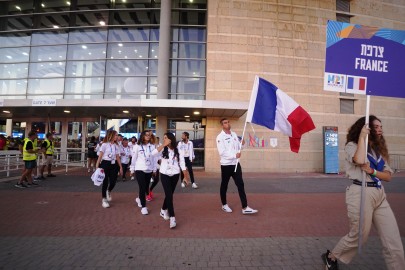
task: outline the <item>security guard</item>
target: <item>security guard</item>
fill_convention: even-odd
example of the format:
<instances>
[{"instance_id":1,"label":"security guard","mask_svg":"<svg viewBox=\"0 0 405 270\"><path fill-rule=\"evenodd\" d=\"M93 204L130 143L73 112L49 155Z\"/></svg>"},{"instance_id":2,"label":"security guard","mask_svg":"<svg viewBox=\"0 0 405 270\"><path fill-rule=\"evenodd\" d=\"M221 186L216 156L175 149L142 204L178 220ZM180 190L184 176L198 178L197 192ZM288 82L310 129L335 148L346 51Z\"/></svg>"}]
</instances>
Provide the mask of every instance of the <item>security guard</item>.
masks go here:
<instances>
[{"instance_id":1,"label":"security guard","mask_svg":"<svg viewBox=\"0 0 405 270\"><path fill-rule=\"evenodd\" d=\"M43 143L42 142L41 148L44 154L43 153L42 161L41 174L39 178L37 179L45 179L44 174L45 167L47 167L48 172L47 177L53 177L57 176L51 173L54 151L53 134L51 133L46 133L46 138Z\"/></svg>"},{"instance_id":2,"label":"security guard","mask_svg":"<svg viewBox=\"0 0 405 270\"><path fill-rule=\"evenodd\" d=\"M37 157L38 149L34 147L34 142L33 142L37 137L37 133L34 131L30 131L28 134L28 138L24 140L24 144L22 150L23 154L23 158L25 165L25 169L19 181L15 186L15 187L20 188L25 188L38 185L38 184L33 182L32 177L32 173L33 169L35 169L37 165L36 161ZM26 178L28 182L28 185L25 185L23 181L25 180Z\"/></svg>"}]
</instances>

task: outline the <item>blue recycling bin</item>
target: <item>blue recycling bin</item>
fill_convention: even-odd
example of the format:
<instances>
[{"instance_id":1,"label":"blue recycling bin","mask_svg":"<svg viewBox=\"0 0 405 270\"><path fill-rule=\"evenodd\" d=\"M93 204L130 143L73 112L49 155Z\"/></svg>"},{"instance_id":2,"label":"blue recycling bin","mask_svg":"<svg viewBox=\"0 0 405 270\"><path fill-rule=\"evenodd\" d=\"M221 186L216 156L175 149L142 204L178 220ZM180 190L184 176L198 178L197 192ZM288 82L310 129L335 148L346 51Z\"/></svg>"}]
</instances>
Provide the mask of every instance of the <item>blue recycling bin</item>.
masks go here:
<instances>
[{"instance_id":1,"label":"blue recycling bin","mask_svg":"<svg viewBox=\"0 0 405 270\"><path fill-rule=\"evenodd\" d=\"M324 169L324 173L329 174L335 173L339 173L339 144L338 131L338 127L334 126L323 126L323 153Z\"/></svg>"}]
</instances>

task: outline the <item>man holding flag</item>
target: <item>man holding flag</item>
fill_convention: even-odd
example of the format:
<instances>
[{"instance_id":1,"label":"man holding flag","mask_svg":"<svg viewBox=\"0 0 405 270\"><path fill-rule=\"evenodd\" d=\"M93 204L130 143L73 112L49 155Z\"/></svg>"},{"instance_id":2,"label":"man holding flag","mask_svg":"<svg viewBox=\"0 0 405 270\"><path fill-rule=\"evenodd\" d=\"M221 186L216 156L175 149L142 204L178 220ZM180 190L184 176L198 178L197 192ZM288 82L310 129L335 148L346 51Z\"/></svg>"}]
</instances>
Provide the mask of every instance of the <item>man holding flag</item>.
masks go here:
<instances>
[{"instance_id":1,"label":"man holding flag","mask_svg":"<svg viewBox=\"0 0 405 270\"><path fill-rule=\"evenodd\" d=\"M247 205L247 201L242 174L242 170L240 165L238 161L241 155L240 151L241 147L241 144L235 132L231 131L231 126L229 120L225 118L220 120L223 130L217 137L217 148L220 156L221 170L221 179L220 194L222 205L222 210L228 213L232 213L232 209L228 206L226 196L229 181L231 176L233 178L235 183L237 187L242 206L242 214L253 214L258 212L258 210L252 209ZM236 171L235 166L237 166Z\"/></svg>"}]
</instances>

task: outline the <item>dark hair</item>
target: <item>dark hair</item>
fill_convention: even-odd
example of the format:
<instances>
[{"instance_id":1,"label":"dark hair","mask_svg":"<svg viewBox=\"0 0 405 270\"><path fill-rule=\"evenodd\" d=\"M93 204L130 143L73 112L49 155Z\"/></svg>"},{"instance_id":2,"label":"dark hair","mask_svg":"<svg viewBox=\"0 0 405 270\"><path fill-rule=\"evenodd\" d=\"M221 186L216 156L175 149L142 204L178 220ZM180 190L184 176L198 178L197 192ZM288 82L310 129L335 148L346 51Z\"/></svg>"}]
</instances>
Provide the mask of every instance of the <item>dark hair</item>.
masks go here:
<instances>
[{"instance_id":1,"label":"dark hair","mask_svg":"<svg viewBox=\"0 0 405 270\"><path fill-rule=\"evenodd\" d=\"M151 132L149 130L145 130L141 132L140 137L138 141L138 145L140 145L144 143L145 136L147 132Z\"/></svg>"},{"instance_id":2,"label":"dark hair","mask_svg":"<svg viewBox=\"0 0 405 270\"><path fill-rule=\"evenodd\" d=\"M183 132L183 133L187 138L188 140L189 137L189 133L187 132Z\"/></svg>"},{"instance_id":3,"label":"dark hair","mask_svg":"<svg viewBox=\"0 0 405 270\"><path fill-rule=\"evenodd\" d=\"M92 136L90 140L92 142L94 142L96 140L95 136Z\"/></svg>"},{"instance_id":4,"label":"dark hair","mask_svg":"<svg viewBox=\"0 0 405 270\"><path fill-rule=\"evenodd\" d=\"M125 137L124 136L123 141L127 141L129 140Z\"/></svg>"},{"instance_id":5,"label":"dark hair","mask_svg":"<svg viewBox=\"0 0 405 270\"><path fill-rule=\"evenodd\" d=\"M382 134L379 138L374 128L373 122L376 120L380 122L382 121L374 115L369 115L369 121L370 133L368 137L368 152L374 150L377 155L379 154L385 159L383 160L389 161L389 157L388 150L385 139ZM365 124L365 117L361 117L349 128L348 133L346 139L346 143L353 142L357 144L361 131Z\"/></svg>"},{"instance_id":6,"label":"dark hair","mask_svg":"<svg viewBox=\"0 0 405 270\"><path fill-rule=\"evenodd\" d=\"M220 121L221 126L223 124L221 123L225 120L229 120L226 118L222 118Z\"/></svg>"},{"instance_id":7,"label":"dark hair","mask_svg":"<svg viewBox=\"0 0 405 270\"><path fill-rule=\"evenodd\" d=\"M47 139L53 135L52 133L48 132L46 135L46 137Z\"/></svg>"},{"instance_id":8,"label":"dark hair","mask_svg":"<svg viewBox=\"0 0 405 270\"><path fill-rule=\"evenodd\" d=\"M30 137L37 134L36 132L32 130L32 132L31 130L28 134L28 137Z\"/></svg>"},{"instance_id":9,"label":"dark hair","mask_svg":"<svg viewBox=\"0 0 405 270\"><path fill-rule=\"evenodd\" d=\"M179 153L177 147L176 139L174 135L171 133L165 133L166 137L171 141L169 145L170 146L165 146L163 152L162 151L162 156L164 159L168 159L169 157L169 153L168 149L169 147L174 150L175 157L177 157L178 162L179 160Z\"/></svg>"}]
</instances>

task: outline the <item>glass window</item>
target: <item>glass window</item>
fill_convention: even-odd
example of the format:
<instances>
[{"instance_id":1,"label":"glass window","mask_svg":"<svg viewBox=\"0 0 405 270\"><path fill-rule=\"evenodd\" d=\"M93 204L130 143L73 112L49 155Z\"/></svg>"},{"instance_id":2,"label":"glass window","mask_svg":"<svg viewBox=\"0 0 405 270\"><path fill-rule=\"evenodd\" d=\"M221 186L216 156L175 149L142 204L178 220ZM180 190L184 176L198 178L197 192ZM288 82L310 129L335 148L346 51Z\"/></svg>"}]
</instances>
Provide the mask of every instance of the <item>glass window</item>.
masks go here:
<instances>
[{"instance_id":1,"label":"glass window","mask_svg":"<svg viewBox=\"0 0 405 270\"><path fill-rule=\"evenodd\" d=\"M49 45L66 44L68 36L67 32L61 31L50 31L48 32L36 32L32 34L32 45Z\"/></svg>"},{"instance_id":2,"label":"glass window","mask_svg":"<svg viewBox=\"0 0 405 270\"><path fill-rule=\"evenodd\" d=\"M148 80L148 89L150 94L154 94L154 98L156 98L157 92L157 77L149 77ZM153 95L150 96L153 97Z\"/></svg>"},{"instance_id":3,"label":"glass window","mask_svg":"<svg viewBox=\"0 0 405 270\"><path fill-rule=\"evenodd\" d=\"M33 13L34 8L33 3L35 3L31 0L21 0L17 1L1 1L0 4L0 10L2 10L2 14L11 15Z\"/></svg>"},{"instance_id":4,"label":"glass window","mask_svg":"<svg viewBox=\"0 0 405 270\"><path fill-rule=\"evenodd\" d=\"M159 29L157 28L154 28L150 29L150 41L159 41Z\"/></svg>"},{"instance_id":5,"label":"glass window","mask_svg":"<svg viewBox=\"0 0 405 270\"><path fill-rule=\"evenodd\" d=\"M65 73L65 62L59 61L61 62L49 62L31 63L29 69L29 77L32 78L41 78L60 77L64 77Z\"/></svg>"},{"instance_id":6,"label":"glass window","mask_svg":"<svg viewBox=\"0 0 405 270\"><path fill-rule=\"evenodd\" d=\"M172 75L189 76L205 76L205 61L195 60L172 60Z\"/></svg>"},{"instance_id":7,"label":"glass window","mask_svg":"<svg viewBox=\"0 0 405 270\"><path fill-rule=\"evenodd\" d=\"M109 32L109 41L149 41L149 29L111 29Z\"/></svg>"},{"instance_id":8,"label":"glass window","mask_svg":"<svg viewBox=\"0 0 405 270\"><path fill-rule=\"evenodd\" d=\"M41 0L40 11L41 12L52 12L69 11L71 2L70 1L62 0Z\"/></svg>"},{"instance_id":9,"label":"glass window","mask_svg":"<svg viewBox=\"0 0 405 270\"><path fill-rule=\"evenodd\" d=\"M23 80L20 79L16 80L0 80L0 95L5 95L9 97L7 98L13 98L16 97L12 95L22 95L24 99L26 97L25 96L27 88L27 80Z\"/></svg>"},{"instance_id":10,"label":"glass window","mask_svg":"<svg viewBox=\"0 0 405 270\"><path fill-rule=\"evenodd\" d=\"M171 98L174 99L197 99L201 100L204 99L205 91L205 78L194 78L180 77L176 78L174 77L172 78L171 87Z\"/></svg>"},{"instance_id":11,"label":"glass window","mask_svg":"<svg viewBox=\"0 0 405 270\"><path fill-rule=\"evenodd\" d=\"M39 26L35 25L34 28L52 28L69 27L70 15L69 13L46 13L39 16L41 17Z\"/></svg>"},{"instance_id":12,"label":"glass window","mask_svg":"<svg viewBox=\"0 0 405 270\"><path fill-rule=\"evenodd\" d=\"M9 31L12 30L22 30L31 29L33 24L32 16L30 15L19 15L21 16L13 17L4 17L0 18L0 29Z\"/></svg>"},{"instance_id":13,"label":"glass window","mask_svg":"<svg viewBox=\"0 0 405 270\"><path fill-rule=\"evenodd\" d=\"M172 7L174 8L178 8L197 9L206 9L207 7L207 0L192 0L194 1L186 0L173 0L172 3Z\"/></svg>"},{"instance_id":14,"label":"glass window","mask_svg":"<svg viewBox=\"0 0 405 270\"><path fill-rule=\"evenodd\" d=\"M27 78L28 74L28 63L24 63L20 64L0 64L0 78L4 79L23 78Z\"/></svg>"},{"instance_id":15,"label":"glass window","mask_svg":"<svg viewBox=\"0 0 405 270\"><path fill-rule=\"evenodd\" d=\"M74 30L69 33L69 43L89 43L106 42L107 40L107 30L94 29L94 30L81 29L79 30Z\"/></svg>"},{"instance_id":16,"label":"glass window","mask_svg":"<svg viewBox=\"0 0 405 270\"><path fill-rule=\"evenodd\" d=\"M31 50L30 57L30 61L36 62L39 61L62 61L66 60L67 46L68 45L61 45L57 46L46 46L32 47Z\"/></svg>"},{"instance_id":17,"label":"glass window","mask_svg":"<svg viewBox=\"0 0 405 270\"><path fill-rule=\"evenodd\" d=\"M206 47L205 43L174 43L172 46L172 57L175 58L190 58L205 59L206 57Z\"/></svg>"},{"instance_id":18,"label":"glass window","mask_svg":"<svg viewBox=\"0 0 405 270\"><path fill-rule=\"evenodd\" d=\"M107 66L106 75L109 76L145 76L147 75L148 65L148 60L107 60Z\"/></svg>"},{"instance_id":19,"label":"glass window","mask_svg":"<svg viewBox=\"0 0 405 270\"><path fill-rule=\"evenodd\" d=\"M101 59L105 59L106 55L106 44L83 44L79 45L69 45L68 52L68 59L71 60L89 60L93 59L97 60Z\"/></svg>"},{"instance_id":20,"label":"glass window","mask_svg":"<svg viewBox=\"0 0 405 270\"><path fill-rule=\"evenodd\" d=\"M64 78L46 78L44 79L29 79L28 86L28 94L27 98L34 98L37 96L46 96L52 98L63 98Z\"/></svg>"},{"instance_id":21,"label":"glass window","mask_svg":"<svg viewBox=\"0 0 405 270\"><path fill-rule=\"evenodd\" d=\"M115 3L115 8L119 9L124 8L143 8L148 9L157 7L156 1L148 0L116 0Z\"/></svg>"},{"instance_id":22,"label":"glass window","mask_svg":"<svg viewBox=\"0 0 405 270\"><path fill-rule=\"evenodd\" d=\"M93 77L91 78L68 78L66 79L65 96L67 95L74 94L81 94L86 96L86 98L90 98L95 94L102 95L104 90L104 78L102 77Z\"/></svg>"},{"instance_id":23,"label":"glass window","mask_svg":"<svg viewBox=\"0 0 405 270\"><path fill-rule=\"evenodd\" d=\"M30 45L31 37L31 33L6 33L4 34L0 34L0 47L7 47L11 46L15 47L22 46L28 46Z\"/></svg>"},{"instance_id":24,"label":"glass window","mask_svg":"<svg viewBox=\"0 0 405 270\"><path fill-rule=\"evenodd\" d=\"M206 29L198 28L174 28L172 33L173 37L173 41L187 41L202 42L206 42Z\"/></svg>"},{"instance_id":25,"label":"glass window","mask_svg":"<svg viewBox=\"0 0 405 270\"><path fill-rule=\"evenodd\" d=\"M105 94L106 98L115 98L119 96L123 97L140 98L147 92L147 77L106 77L106 87Z\"/></svg>"},{"instance_id":26,"label":"glass window","mask_svg":"<svg viewBox=\"0 0 405 270\"><path fill-rule=\"evenodd\" d=\"M96 11L98 12L85 12L76 14L75 19L75 26L99 26L108 24L108 12L102 12Z\"/></svg>"},{"instance_id":27,"label":"glass window","mask_svg":"<svg viewBox=\"0 0 405 270\"><path fill-rule=\"evenodd\" d=\"M156 59L158 58L159 50L159 44L157 43L150 43L150 47L149 58Z\"/></svg>"},{"instance_id":28,"label":"glass window","mask_svg":"<svg viewBox=\"0 0 405 270\"><path fill-rule=\"evenodd\" d=\"M28 62L29 58L29 47L20 47L18 48L0 48L0 63L23 62Z\"/></svg>"},{"instance_id":29,"label":"glass window","mask_svg":"<svg viewBox=\"0 0 405 270\"><path fill-rule=\"evenodd\" d=\"M66 71L67 76L77 77L83 76L87 77L92 76L104 76L105 72L105 61L69 61L67 64L67 73Z\"/></svg>"},{"instance_id":30,"label":"glass window","mask_svg":"<svg viewBox=\"0 0 405 270\"><path fill-rule=\"evenodd\" d=\"M158 60L149 60L149 64L147 70L148 68L148 75L150 75L157 76L158 70Z\"/></svg>"},{"instance_id":31,"label":"glass window","mask_svg":"<svg viewBox=\"0 0 405 270\"><path fill-rule=\"evenodd\" d=\"M119 10L121 11L114 12L114 15L112 24L115 25L132 25L155 24L155 25L159 23L158 18L160 17L156 16L161 12L158 10Z\"/></svg>"},{"instance_id":32,"label":"glass window","mask_svg":"<svg viewBox=\"0 0 405 270\"><path fill-rule=\"evenodd\" d=\"M187 25L207 25L206 16L206 10L199 10L193 11L189 10L185 11L174 10L173 12L172 10L172 24Z\"/></svg>"},{"instance_id":33,"label":"glass window","mask_svg":"<svg viewBox=\"0 0 405 270\"><path fill-rule=\"evenodd\" d=\"M83 0L77 0L77 8L80 10L91 10L104 9L108 9L110 8L109 4L110 0L99 0L95 1Z\"/></svg>"},{"instance_id":34,"label":"glass window","mask_svg":"<svg viewBox=\"0 0 405 270\"><path fill-rule=\"evenodd\" d=\"M149 44L147 43L110 43L108 46L108 51L107 58L110 59L146 59L148 58Z\"/></svg>"}]
</instances>

